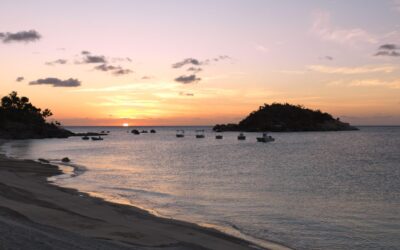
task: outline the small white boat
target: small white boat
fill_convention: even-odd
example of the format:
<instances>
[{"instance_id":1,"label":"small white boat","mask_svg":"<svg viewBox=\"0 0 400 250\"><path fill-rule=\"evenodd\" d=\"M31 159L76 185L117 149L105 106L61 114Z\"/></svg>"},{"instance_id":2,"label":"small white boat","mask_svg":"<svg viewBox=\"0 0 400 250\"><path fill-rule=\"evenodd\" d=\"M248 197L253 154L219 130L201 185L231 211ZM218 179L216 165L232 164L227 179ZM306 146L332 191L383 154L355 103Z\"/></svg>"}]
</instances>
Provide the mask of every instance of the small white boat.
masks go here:
<instances>
[{"instance_id":1,"label":"small white boat","mask_svg":"<svg viewBox=\"0 0 400 250\"><path fill-rule=\"evenodd\" d=\"M176 133L177 131L176 136L178 138L183 138L184 136L185 131L183 130L177 130Z\"/></svg>"},{"instance_id":2,"label":"small white boat","mask_svg":"<svg viewBox=\"0 0 400 250\"><path fill-rule=\"evenodd\" d=\"M242 133L240 133L237 138L239 139L237 140L246 140L246 136Z\"/></svg>"},{"instance_id":3,"label":"small white boat","mask_svg":"<svg viewBox=\"0 0 400 250\"><path fill-rule=\"evenodd\" d=\"M270 137L267 133L263 133L262 137L257 137L257 141L259 142L263 142L263 143L275 141L275 140L271 135Z\"/></svg>"},{"instance_id":4,"label":"small white boat","mask_svg":"<svg viewBox=\"0 0 400 250\"><path fill-rule=\"evenodd\" d=\"M196 138L200 138L198 139L202 138L205 138L204 131L205 130L196 130Z\"/></svg>"}]
</instances>

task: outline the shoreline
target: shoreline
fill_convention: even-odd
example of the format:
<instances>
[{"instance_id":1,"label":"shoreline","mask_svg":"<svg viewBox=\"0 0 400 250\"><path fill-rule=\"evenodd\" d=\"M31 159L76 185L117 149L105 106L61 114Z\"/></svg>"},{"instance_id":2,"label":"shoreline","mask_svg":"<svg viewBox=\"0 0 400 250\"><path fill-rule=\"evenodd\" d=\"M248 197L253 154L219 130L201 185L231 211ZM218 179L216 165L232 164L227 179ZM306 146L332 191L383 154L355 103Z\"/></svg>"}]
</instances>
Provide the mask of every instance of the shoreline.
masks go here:
<instances>
[{"instance_id":1,"label":"shoreline","mask_svg":"<svg viewBox=\"0 0 400 250\"><path fill-rule=\"evenodd\" d=\"M51 245L64 244L71 241L71 238L78 238L79 245L90 244L95 245L88 248L109 249L243 249L290 249L284 246L272 242L268 243L269 247L262 247L251 242L225 233L213 228L204 227L193 223L155 216L149 212L134 206L110 202L98 197L94 197L75 189L65 188L56 185L47 178L63 174L58 166L36 162L31 160L19 160L0 155L0 185L5 192L0 192L0 232L12 224L9 220L11 218L19 223L15 228L26 228L28 223L31 231L51 226L51 230L44 229L38 233L37 238L47 237L60 239L58 243L49 243L43 240L38 243ZM0 236L0 248L21 249L12 244L20 245L24 242L19 235ZM57 249L75 249L76 247L67 246L63 247L59 245ZM25 244L31 244L29 239ZM63 233L56 232L61 229ZM7 243L13 245L7 247ZM4 237L11 239L7 241Z\"/></svg>"}]
</instances>

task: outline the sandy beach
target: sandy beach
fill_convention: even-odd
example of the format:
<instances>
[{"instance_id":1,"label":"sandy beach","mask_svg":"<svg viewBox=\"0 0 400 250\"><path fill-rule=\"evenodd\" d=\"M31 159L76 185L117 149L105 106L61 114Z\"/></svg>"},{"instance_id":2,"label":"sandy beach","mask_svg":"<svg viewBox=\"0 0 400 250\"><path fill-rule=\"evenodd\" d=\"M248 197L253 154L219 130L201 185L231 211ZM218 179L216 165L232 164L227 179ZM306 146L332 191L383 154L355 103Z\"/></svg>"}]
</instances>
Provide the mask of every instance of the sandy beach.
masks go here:
<instances>
[{"instance_id":1,"label":"sandy beach","mask_svg":"<svg viewBox=\"0 0 400 250\"><path fill-rule=\"evenodd\" d=\"M62 173L56 165L44 164L29 160L18 160L0 156L0 249L233 249L263 249L244 240L230 236L213 229L204 228L197 225L180 221L156 217L143 210L134 207L107 202L101 199L90 197L86 194L70 189L62 188L51 184L46 178ZM278 245L271 243L271 248L279 249Z\"/></svg>"}]
</instances>

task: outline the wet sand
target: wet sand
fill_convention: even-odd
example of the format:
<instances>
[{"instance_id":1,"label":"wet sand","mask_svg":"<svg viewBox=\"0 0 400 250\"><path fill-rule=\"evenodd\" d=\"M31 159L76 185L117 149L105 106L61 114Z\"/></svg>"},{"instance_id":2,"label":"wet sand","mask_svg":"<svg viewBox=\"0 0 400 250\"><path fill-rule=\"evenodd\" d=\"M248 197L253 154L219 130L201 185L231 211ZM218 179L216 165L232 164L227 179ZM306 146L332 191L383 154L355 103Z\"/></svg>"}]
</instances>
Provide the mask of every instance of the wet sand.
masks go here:
<instances>
[{"instance_id":1,"label":"wet sand","mask_svg":"<svg viewBox=\"0 0 400 250\"><path fill-rule=\"evenodd\" d=\"M190 223L157 217L143 210L130 206L107 202L101 199L89 196L76 190L63 188L51 184L46 178L62 173L57 166L39 163L34 161L10 159L0 155L0 249L159 249L264 249L247 241L230 236L213 229L206 228ZM278 249L286 249L277 245L271 243L271 248Z\"/></svg>"}]
</instances>

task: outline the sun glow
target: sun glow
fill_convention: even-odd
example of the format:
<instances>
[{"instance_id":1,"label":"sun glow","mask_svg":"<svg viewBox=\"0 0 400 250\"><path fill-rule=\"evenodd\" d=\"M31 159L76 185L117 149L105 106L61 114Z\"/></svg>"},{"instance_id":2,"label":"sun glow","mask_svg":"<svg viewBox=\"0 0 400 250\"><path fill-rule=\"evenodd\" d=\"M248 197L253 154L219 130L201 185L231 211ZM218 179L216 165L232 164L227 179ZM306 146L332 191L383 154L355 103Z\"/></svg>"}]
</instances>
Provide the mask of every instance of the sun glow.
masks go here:
<instances>
[{"instance_id":1,"label":"sun glow","mask_svg":"<svg viewBox=\"0 0 400 250\"><path fill-rule=\"evenodd\" d=\"M123 123L122 126L124 127L128 127L130 125L127 123Z\"/></svg>"}]
</instances>

